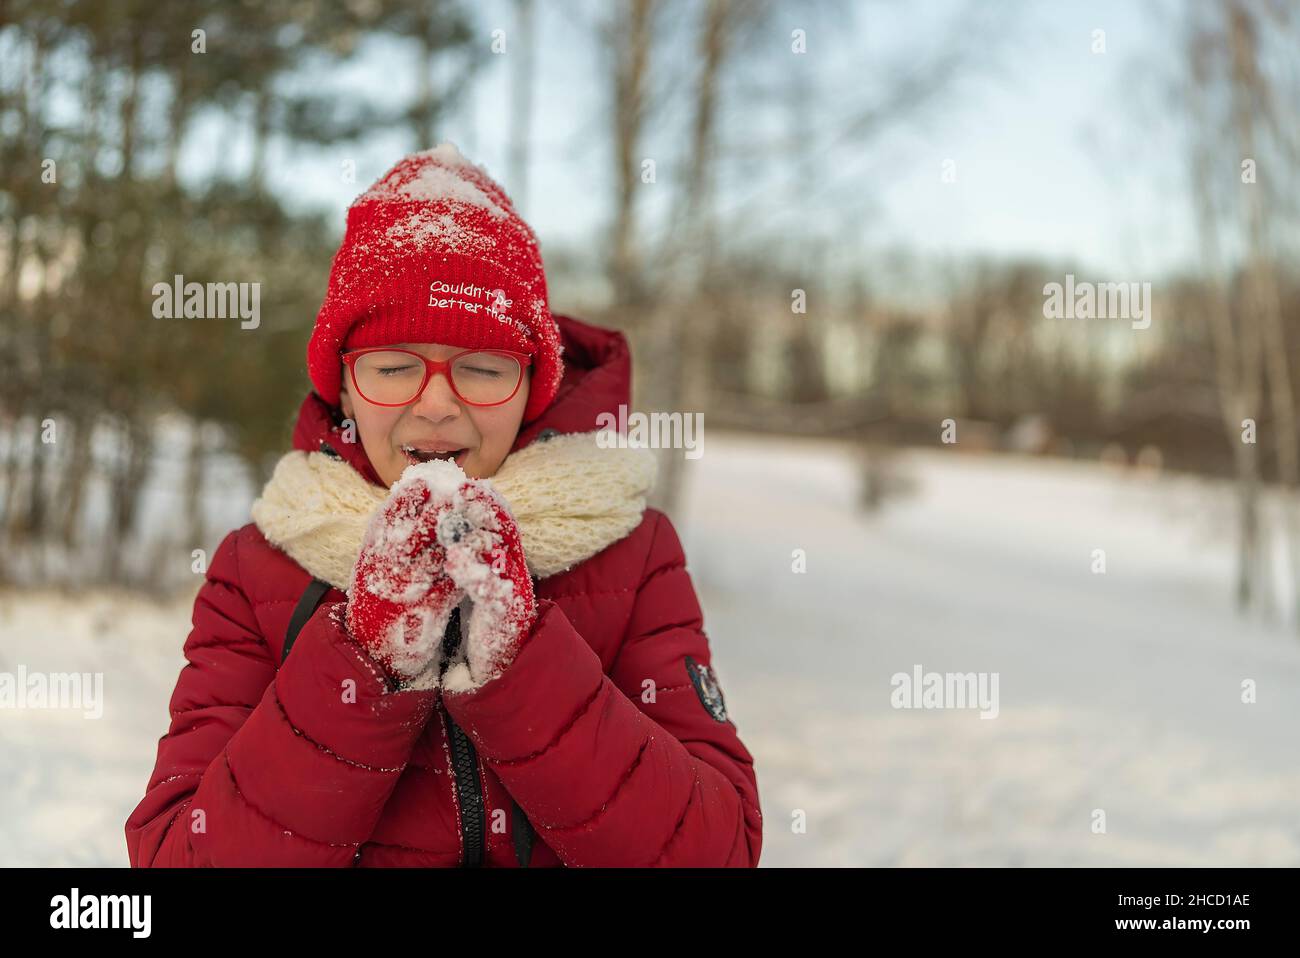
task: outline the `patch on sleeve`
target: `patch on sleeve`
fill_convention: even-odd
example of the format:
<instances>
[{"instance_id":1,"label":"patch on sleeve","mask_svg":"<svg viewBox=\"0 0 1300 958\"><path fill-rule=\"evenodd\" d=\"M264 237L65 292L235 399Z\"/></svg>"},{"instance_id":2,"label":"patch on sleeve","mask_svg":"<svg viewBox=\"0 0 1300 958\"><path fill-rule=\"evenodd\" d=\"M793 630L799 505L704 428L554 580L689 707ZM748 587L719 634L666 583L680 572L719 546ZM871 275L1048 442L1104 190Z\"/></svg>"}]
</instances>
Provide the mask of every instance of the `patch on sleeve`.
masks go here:
<instances>
[{"instance_id":1,"label":"patch on sleeve","mask_svg":"<svg viewBox=\"0 0 1300 958\"><path fill-rule=\"evenodd\" d=\"M724 698L716 678L710 666L697 663L688 655L685 660L688 675L704 707L717 722L728 722Z\"/></svg>"}]
</instances>

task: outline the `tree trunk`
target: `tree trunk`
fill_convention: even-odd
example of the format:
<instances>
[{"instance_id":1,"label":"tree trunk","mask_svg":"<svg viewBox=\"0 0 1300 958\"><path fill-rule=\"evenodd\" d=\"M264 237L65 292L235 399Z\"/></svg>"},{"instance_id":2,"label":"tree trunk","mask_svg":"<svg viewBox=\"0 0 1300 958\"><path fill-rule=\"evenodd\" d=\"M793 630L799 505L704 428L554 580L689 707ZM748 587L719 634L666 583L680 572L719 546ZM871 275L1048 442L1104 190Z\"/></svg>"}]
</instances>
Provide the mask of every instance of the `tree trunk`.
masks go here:
<instances>
[{"instance_id":1,"label":"tree trunk","mask_svg":"<svg viewBox=\"0 0 1300 958\"><path fill-rule=\"evenodd\" d=\"M58 538L68 553L75 549L79 538L82 508L84 503L86 484L91 474L91 457L94 422L92 417L76 419L70 424L73 432L71 458L64 468L58 496L62 511L59 520Z\"/></svg>"},{"instance_id":2,"label":"tree trunk","mask_svg":"<svg viewBox=\"0 0 1300 958\"><path fill-rule=\"evenodd\" d=\"M511 193L515 207L526 217L528 197L528 173L535 76L536 42L533 0L514 0L517 24L515 45L513 50L509 163Z\"/></svg>"},{"instance_id":3,"label":"tree trunk","mask_svg":"<svg viewBox=\"0 0 1300 958\"><path fill-rule=\"evenodd\" d=\"M206 449L204 438L204 424L200 421L192 423L185 478L185 508L186 532L185 541L190 549L202 548L206 540L205 518L203 512L203 496L205 475Z\"/></svg>"},{"instance_id":4,"label":"tree trunk","mask_svg":"<svg viewBox=\"0 0 1300 958\"><path fill-rule=\"evenodd\" d=\"M1270 408L1278 459L1279 503L1283 516L1291 575L1292 606L1290 611L1293 627L1300 631L1300 516L1297 512L1297 488L1300 484L1300 451L1297 447L1297 426L1289 356L1276 277L1270 265L1267 246L1263 184L1246 185L1247 238L1249 254L1248 299L1262 334L1262 349L1268 381ZM1242 152L1246 157L1256 157L1256 104L1267 102L1269 93L1258 69L1257 24L1238 3L1230 8L1233 119Z\"/></svg>"}]
</instances>

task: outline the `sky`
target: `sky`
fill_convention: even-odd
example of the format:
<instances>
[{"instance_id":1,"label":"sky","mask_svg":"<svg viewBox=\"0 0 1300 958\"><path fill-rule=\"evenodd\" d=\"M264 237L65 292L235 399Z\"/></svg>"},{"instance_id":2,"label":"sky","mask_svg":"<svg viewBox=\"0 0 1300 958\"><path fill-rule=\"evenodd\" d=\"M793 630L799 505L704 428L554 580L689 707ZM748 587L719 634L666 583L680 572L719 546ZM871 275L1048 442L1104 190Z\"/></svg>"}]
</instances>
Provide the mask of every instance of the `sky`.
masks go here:
<instances>
[{"instance_id":1,"label":"sky","mask_svg":"<svg viewBox=\"0 0 1300 958\"><path fill-rule=\"evenodd\" d=\"M1136 271L1135 279L1175 266L1190 254L1188 217L1179 187L1182 161L1170 130L1144 122L1143 105L1126 89L1135 79L1156 82L1170 55L1137 3L1112 2L1043 4L1029 13L999 82L979 84L952 122L921 137L916 151L936 158L916 165L889 196L890 222L915 245L938 252L976 250L1079 261L1105 273ZM938 186L939 156L956 160L957 183ZM1094 29L1105 29L1106 53L1091 52Z\"/></svg>"},{"instance_id":2,"label":"sky","mask_svg":"<svg viewBox=\"0 0 1300 958\"><path fill-rule=\"evenodd\" d=\"M1181 188L1183 163L1173 127L1160 108L1159 92L1176 65L1173 27L1159 17L1159 6L1114 0L1042 3L1014 0L996 6L999 27L968 71L922 115L861 147L849 145L818 158L843 193L836 242L865 250L906 249L925 256L1029 256L1071 264L1096 281L1143 281L1194 264L1188 204ZM574 0L540 3L532 160L524 212L546 247L597 242L609 220L610 172L601 66L592 38L592 6ZM882 7L848 0L845 13L817 20L796 4L781 4L763 59L767 71L785 69L784 51L793 27L808 29L808 57L819 108L833 115L847 64L869 83L871 67L898 61L954 22L963 0L936 0ZM485 51L495 29L506 30L506 55L485 54L470 95L443 124L438 138L451 141L516 193L507 176L512 3L488 0L475 13ZM412 145L403 130L353 146L278 153L272 179L292 202L325 209L341 229L347 205ZM410 54L399 43L370 42L356 63L323 79L345 94L389 98L412 89L410 70L399 67ZM795 176L770 196L777 216L802 217L801 197L812 192ZM197 158L219 149L236 164L247 144L219 142L222 133L211 131L190 147ZM728 135L740 138L773 120L757 112L729 114ZM654 141L675 133L660 129L642 147L646 156L669 152L676 144ZM356 179L350 183L340 174L345 160L356 162ZM1105 30L1105 53L1093 53L1094 30ZM940 178L950 159L956 182Z\"/></svg>"}]
</instances>

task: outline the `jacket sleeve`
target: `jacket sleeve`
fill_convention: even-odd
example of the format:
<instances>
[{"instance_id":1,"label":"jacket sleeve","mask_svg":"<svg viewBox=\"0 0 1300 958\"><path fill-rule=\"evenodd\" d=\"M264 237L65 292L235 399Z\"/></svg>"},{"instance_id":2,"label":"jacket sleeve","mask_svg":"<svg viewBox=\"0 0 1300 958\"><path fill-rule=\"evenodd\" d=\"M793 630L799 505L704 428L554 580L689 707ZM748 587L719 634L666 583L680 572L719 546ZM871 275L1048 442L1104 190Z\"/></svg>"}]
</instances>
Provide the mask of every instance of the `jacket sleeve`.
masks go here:
<instances>
[{"instance_id":1,"label":"jacket sleeve","mask_svg":"<svg viewBox=\"0 0 1300 958\"><path fill-rule=\"evenodd\" d=\"M607 676L599 658L556 604L539 598L537 622L510 666L498 677L472 692L443 692L443 700L458 723L472 735L482 756L526 813L542 839L568 866L754 867L760 855L762 823L753 760L722 710L709 711L705 700L721 701L698 691L688 672L688 657L698 666L709 666L710 653L699 606L678 537L667 517L654 511L652 542L621 649Z\"/></svg>"},{"instance_id":2,"label":"jacket sleeve","mask_svg":"<svg viewBox=\"0 0 1300 958\"><path fill-rule=\"evenodd\" d=\"M304 626L291 654L279 672L241 585L237 531L222 541L195 601L192 628L184 648L186 659L170 701L170 729L159 741L157 761L145 795L125 824L131 866L351 866L358 846L369 838L435 703L436 691L393 691L365 651L352 641L342 624L343 603L324 603Z\"/></svg>"}]
</instances>

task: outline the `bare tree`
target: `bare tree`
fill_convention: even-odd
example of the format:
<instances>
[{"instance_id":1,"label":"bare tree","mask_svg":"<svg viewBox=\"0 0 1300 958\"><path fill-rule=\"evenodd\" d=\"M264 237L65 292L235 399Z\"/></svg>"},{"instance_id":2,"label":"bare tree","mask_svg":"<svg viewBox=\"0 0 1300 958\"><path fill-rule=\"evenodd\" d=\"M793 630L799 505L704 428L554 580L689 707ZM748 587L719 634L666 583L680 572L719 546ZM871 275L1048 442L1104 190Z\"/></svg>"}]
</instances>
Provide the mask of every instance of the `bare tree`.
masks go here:
<instances>
[{"instance_id":1,"label":"bare tree","mask_svg":"<svg viewBox=\"0 0 1300 958\"><path fill-rule=\"evenodd\" d=\"M1264 192L1257 183L1244 191L1248 256L1247 271L1250 302L1261 330L1278 462L1278 477L1283 487L1282 508L1289 550L1293 596L1291 613L1294 627L1300 631L1300 517L1297 513L1300 478L1300 462L1293 382L1276 275L1272 266L1267 231ZM1258 34L1266 21L1287 17L1286 7L1265 5L1261 10L1251 11L1242 0L1227 0L1225 13L1229 22L1232 118L1243 157L1258 158L1256 128L1272 119L1275 97L1272 86L1261 70Z\"/></svg>"},{"instance_id":2,"label":"bare tree","mask_svg":"<svg viewBox=\"0 0 1300 958\"><path fill-rule=\"evenodd\" d=\"M618 9L599 29L611 76L615 193L608 268L616 304L634 309L644 298L642 275L635 246L636 226L636 205L641 179L641 167L638 151L648 114L650 60L656 14L661 0L622 0Z\"/></svg>"},{"instance_id":3,"label":"bare tree","mask_svg":"<svg viewBox=\"0 0 1300 958\"><path fill-rule=\"evenodd\" d=\"M1185 33L1186 97L1192 134L1189 151L1193 197L1205 285L1200 311L1213 332L1214 366L1225 436L1233 452L1237 492L1238 534L1235 594L1241 610L1263 606L1268 557L1262 524L1262 469L1258 443L1248 439L1247 421L1262 425L1267 385L1267 422L1274 441L1285 531L1293 582L1293 619L1300 628L1300 519L1296 497L1300 490L1300 444L1291 361L1292 343L1287 339L1270 230L1271 188L1267 172L1254 179L1238 172L1242 167L1282 169L1295 162L1294 131L1287 128L1290 114L1277 104L1287 101L1281 78L1267 69L1261 36L1268 28L1290 30L1289 41L1294 46L1294 19L1284 6L1264 0L1224 0L1190 11ZM1241 296L1235 296L1230 277L1234 271L1224 251L1224 236L1241 248Z\"/></svg>"},{"instance_id":4,"label":"bare tree","mask_svg":"<svg viewBox=\"0 0 1300 958\"><path fill-rule=\"evenodd\" d=\"M716 296L726 294L724 277L716 276L720 240L740 237L751 246L766 245L776 258L799 272L799 280L779 295L787 304L793 288L849 282L854 270L847 257L837 273L834 254L854 245L817 227L862 201L861 181L825 160L827 149L850 147L855 156L869 156L874 138L921 114L979 52L986 57L989 47L980 43L985 31L971 25L978 16L967 10L948 33L920 51L909 45L906 65L872 72L888 78L864 88L859 76L813 74L815 58L797 55L805 33L813 44L861 24L862 7L832 0L806 5L793 23L778 4L714 1L698 9L684 104L689 108L682 175L675 180L675 199L645 265L658 293L649 314L656 345L648 354L656 375L656 408L703 410L711 404L706 356L710 325L722 315ZM811 404L826 401L824 335L830 313L810 306L788 333L792 397ZM786 116L785 134L775 142L757 141L744 118L766 107ZM680 495L681 457L669 457L656 498L662 508L671 508ZM717 188L727 163L745 164L749 174L733 175L727 197ZM756 51L783 50L777 63ZM731 113L737 120L732 131L724 122Z\"/></svg>"},{"instance_id":5,"label":"bare tree","mask_svg":"<svg viewBox=\"0 0 1300 958\"><path fill-rule=\"evenodd\" d=\"M522 213L526 212L528 197L528 175L533 109L533 89L536 78L536 25L533 0L515 0L516 31L511 62L511 108L508 170L512 197L515 205Z\"/></svg>"}]
</instances>

